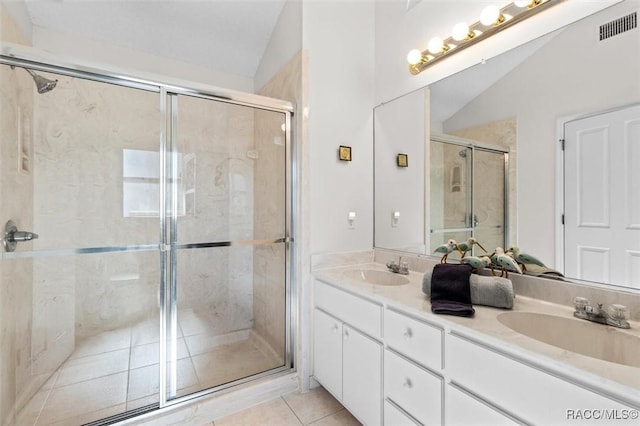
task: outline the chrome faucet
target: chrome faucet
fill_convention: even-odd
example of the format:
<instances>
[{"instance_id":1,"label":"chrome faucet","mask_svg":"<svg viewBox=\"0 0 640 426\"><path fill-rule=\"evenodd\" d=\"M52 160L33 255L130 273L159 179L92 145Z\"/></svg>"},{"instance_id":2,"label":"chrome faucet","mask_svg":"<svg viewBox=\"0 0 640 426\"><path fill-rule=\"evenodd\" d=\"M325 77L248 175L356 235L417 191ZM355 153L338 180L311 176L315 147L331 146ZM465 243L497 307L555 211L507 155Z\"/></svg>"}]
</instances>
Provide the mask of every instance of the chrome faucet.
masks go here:
<instances>
[{"instance_id":1,"label":"chrome faucet","mask_svg":"<svg viewBox=\"0 0 640 426\"><path fill-rule=\"evenodd\" d=\"M389 271L400 274L404 275L408 275L409 271L408 262L402 262L402 258L400 255L398 262L397 264L394 260L392 260L386 264L387 267Z\"/></svg>"},{"instance_id":2,"label":"chrome faucet","mask_svg":"<svg viewBox=\"0 0 640 426\"><path fill-rule=\"evenodd\" d=\"M576 318L584 319L590 321L625 329L629 329L631 324L626 320L627 316L627 309L624 305L614 304L607 310L603 308L603 304L599 303L595 306L591 306L586 298L582 297L576 297L574 300L574 304L575 310L573 314Z\"/></svg>"}]
</instances>

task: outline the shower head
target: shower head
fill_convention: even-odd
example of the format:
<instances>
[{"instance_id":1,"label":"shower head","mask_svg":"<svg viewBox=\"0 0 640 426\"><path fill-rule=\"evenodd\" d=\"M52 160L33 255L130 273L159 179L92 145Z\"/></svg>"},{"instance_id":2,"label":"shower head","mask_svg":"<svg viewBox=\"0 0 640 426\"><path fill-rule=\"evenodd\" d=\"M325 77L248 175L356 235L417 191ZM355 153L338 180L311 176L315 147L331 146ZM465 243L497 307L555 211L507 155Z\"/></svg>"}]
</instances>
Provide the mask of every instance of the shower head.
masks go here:
<instances>
[{"instance_id":1,"label":"shower head","mask_svg":"<svg viewBox=\"0 0 640 426\"><path fill-rule=\"evenodd\" d=\"M33 71L27 68L24 68L33 78L36 85L38 93L42 94L50 91L54 89L58 81L59 80L51 80L41 76L37 74Z\"/></svg>"}]
</instances>

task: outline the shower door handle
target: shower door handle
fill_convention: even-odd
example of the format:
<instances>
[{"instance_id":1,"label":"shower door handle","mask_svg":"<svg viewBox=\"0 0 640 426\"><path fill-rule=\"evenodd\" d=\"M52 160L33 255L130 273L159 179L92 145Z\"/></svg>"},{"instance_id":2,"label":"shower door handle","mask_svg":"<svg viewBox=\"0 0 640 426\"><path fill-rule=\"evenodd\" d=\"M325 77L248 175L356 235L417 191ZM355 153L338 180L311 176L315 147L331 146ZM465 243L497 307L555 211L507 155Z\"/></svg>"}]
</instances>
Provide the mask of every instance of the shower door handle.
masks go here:
<instances>
[{"instance_id":1,"label":"shower door handle","mask_svg":"<svg viewBox=\"0 0 640 426\"><path fill-rule=\"evenodd\" d=\"M38 234L31 232L22 231L18 231L17 225L10 219L5 226L5 233L3 243L4 247L7 252L11 252L15 251L18 242L30 241L38 238Z\"/></svg>"}]
</instances>

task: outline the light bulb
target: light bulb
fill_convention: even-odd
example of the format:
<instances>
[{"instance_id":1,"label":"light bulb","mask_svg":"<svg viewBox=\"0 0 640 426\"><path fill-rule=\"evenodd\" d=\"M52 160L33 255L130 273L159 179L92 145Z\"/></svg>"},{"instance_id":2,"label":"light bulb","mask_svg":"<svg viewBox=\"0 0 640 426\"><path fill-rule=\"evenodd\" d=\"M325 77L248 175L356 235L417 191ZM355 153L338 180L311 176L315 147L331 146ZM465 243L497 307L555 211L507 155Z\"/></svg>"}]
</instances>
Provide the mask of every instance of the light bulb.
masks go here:
<instances>
[{"instance_id":1,"label":"light bulb","mask_svg":"<svg viewBox=\"0 0 640 426\"><path fill-rule=\"evenodd\" d=\"M518 7L523 8L529 6L532 2L532 0L517 0L513 3Z\"/></svg>"},{"instance_id":2,"label":"light bulb","mask_svg":"<svg viewBox=\"0 0 640 426\"><path fill-rule=\"evenodd\" d=\"M442 39L438 37L435 37L430 40L428 45L428 49L430 53L435 54L439 53L443 50L444 44Z\"/></svg>"},{"instance_id":3,"label":"light bulb","mask_svg":"<svg viewBox=\"0 0 640 426\"><path fill-rule=\"evenodd\" d=\"M407 55L407 60L409 64L414 65L418 64L423 61L423 59L422 52L418 49L412 49Z\"/></svg>"},{"instance_id":4,"label":"light bulb","mask_svg":"<svg viewBox=\"0 0 640 426\"><path fill-rule=\"evenodd\" d=\"M500 18L500 11L498 7L494 5L490 5L485 7L481 13L480 21L483 25L487 26L495 24Z\"/></svg>"},{"instance_id":5,"label":"light bulb","mask_svg":"<svg viewBox=\"0 0 640 426\"><path fill-rule=\"evenodd\" d=\"M452 32L452 36L454 40L459 41L463 40L469 37L469 27L466 23L462 22L460 22L454 26Z\"/></svg>"}]
</instances>

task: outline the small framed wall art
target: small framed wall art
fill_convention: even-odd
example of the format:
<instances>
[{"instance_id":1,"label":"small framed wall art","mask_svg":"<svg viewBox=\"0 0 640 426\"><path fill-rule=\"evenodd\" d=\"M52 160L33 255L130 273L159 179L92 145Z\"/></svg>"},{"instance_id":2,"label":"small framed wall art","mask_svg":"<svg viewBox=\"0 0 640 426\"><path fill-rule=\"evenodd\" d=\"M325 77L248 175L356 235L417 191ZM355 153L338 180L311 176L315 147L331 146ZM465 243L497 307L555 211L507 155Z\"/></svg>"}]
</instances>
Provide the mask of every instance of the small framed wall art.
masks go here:
<instances>
[{"instance_id":1,"label":"small framed wall art","mask_svg":"<svg viewBox=\"0 0 640 426\"><path fill-rule=\"evenodd\" d=\"M339 148L338 152L339 156L339 160L344 161L351 161L352 159L351 151L351 147L347 146L342 146L342 144Z\"/></svg>"},{"instance_id":2,"label":"small framed wall art","mask_svg":"<svg viewBox=\"0 0 640 426\"><path fill-rule=\"evenodd\" d=\"M396 160L398 168L399 167L408 167L408 155L406 154L398 153L397 156Z\"/></svg>"}]
</instances>

